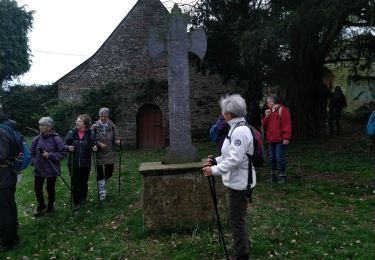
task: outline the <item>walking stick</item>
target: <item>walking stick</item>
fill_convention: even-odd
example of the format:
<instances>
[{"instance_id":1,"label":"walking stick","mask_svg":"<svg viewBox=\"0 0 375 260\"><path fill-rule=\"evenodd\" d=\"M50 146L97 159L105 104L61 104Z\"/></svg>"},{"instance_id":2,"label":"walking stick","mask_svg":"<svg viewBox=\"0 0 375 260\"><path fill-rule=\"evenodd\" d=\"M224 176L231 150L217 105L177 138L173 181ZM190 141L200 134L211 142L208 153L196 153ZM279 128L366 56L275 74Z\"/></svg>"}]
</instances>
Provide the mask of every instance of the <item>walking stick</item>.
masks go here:
<instances>
[{"instance_id":1,"label":"walking stick","mask_svg":"<svg viewBox=\"0 0 375 260\"><path fill-rule=\"evenodd\" d=\"M60 172L61 171L58 171L49 158L42 157L45 159L46 159L55 171L57 174L57 176L59 176L63 182L70 191L71 194L72 191L71 186L70 188L68 184L62 176ZM39 152L42 156L43 152L43 149L41 148L39 148Z\"/></svg>"},{"instance_id":2,"label":"walking stick","mask_svg":"<svg viewBox=\"0 0 375 260\"><path fill-rule=\"evenodd\" d=\"M72 207L73 201L73 180L72 182L73 171L74 163L73 165L74 159L74 151L69 151L70 161L70 166L69 173L71 184L70 201L70 205L72 210L73 209L73 205Z\"/></svg>"},{"instance_id":3,"label":"walking stick","mask_svg":"<svg viewBox=\"0 0 375 260\"><path fill-rule=\"evenodd\" d=\"M120 149L118 157L118 191L120 196L120 191L121 187L120 189L121 185L120 187L121 181L121 173L122 159L123 145L123 141L124 140L120 139L120 147L119 147Z\"/></svg>"},{"instance_id":4,"label":"walking stick","mask_svg":"<svg viewBox=\"0 0 375 260\"><path fill-rule=\"evenodd\" d=\"M71 192L71 187L70 187L62 176L60 172L58 171L49 158L46 158L44 157L51 165L56 172L58 176L62 179L63 182L67 187ZM40 153L43 154L43 152L42 148L38 148L40 149Z\"/></svg>"},{"instance_id":5,"label":"walking stick","mask_svg":"<svg viewBox=\"0 0 375 260\"><path fill-rule=\"evenodd\" d=\"M225 243L225 241L222 229L220 218L218 211L216 194L215 181L215 180L214 176L209 176L208 179L209 184L215 210L217 223L218 230L219 236L219 243L220 245L222 240L224 251L225 251L226 259L228 260L229 258Z\"/></svg>"},{"instance_id":6,"label":"walking stick","mask_svg":"<svg viewBox=\"0 0 375 260\"><path fill-rule=\"evenodd\" d=\"M71 188L66 181L59 172L53 164L50 159L47 158L48 161L54 169L58 174L58 175L69 190L71 191Z\"/></svg>"},{"instance_id":7,"label":"walking stick","mask_svg":"<svg viewBox=\"0 0 375 260\"><path fill-rule=\"evenodd\" d=\"M94 171L96 178L95 176L96 180L97 188L98 201L99 207L101 203L100 200L99 185L97 177L97 172L96 157L96 152L93 152L94 169Z\"/></svg>"}]
</instances>

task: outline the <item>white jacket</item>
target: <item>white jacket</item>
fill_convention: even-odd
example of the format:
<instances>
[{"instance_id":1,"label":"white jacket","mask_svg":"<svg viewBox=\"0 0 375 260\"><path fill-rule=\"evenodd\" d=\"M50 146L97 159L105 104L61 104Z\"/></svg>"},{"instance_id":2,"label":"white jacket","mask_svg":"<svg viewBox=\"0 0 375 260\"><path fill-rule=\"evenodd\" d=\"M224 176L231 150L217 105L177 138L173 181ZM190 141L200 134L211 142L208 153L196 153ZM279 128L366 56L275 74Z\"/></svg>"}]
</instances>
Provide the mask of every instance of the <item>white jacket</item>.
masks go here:
<instances>
[{"instance_id":1,"label":"white jacket","mask_svg":"<svg viewBox=\"0 0 375 260\"><path fill-rule=\"evenodd\" d=\"M246 190L248 183L248 170L249 162L246 153L253 155L253 137L250 130L247 126L239 126L234 129L236 124L241 121L245 121L244 117L239 118L235 118L229 121L230 129L228 134L231 138L231 142L227 137L225 140L221 149L222 153L221 157L216 157L217 165L211 167L214 176L222 175L223 184L229 188L236 190ZM256 173L254 167L252 169L253 182L251 186L253 188L256 184Z\"/></svg>"}]
</instances>

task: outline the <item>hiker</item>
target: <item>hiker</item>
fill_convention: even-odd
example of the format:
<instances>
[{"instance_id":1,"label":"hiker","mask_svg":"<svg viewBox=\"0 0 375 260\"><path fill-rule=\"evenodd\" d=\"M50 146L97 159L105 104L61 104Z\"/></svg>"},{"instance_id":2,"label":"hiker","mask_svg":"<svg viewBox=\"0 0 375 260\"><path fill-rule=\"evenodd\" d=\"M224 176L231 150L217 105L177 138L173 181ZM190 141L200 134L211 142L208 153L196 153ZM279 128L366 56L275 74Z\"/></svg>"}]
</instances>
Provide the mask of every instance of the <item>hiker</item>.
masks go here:
<instances>
[{"instance_id":1,"label":"hiker","mask_svg":"<svg viewBox=\"0 0 375 260\"><path fill-rule=\"evenodd\" d=\"M61 174L60 161L64 159L67 154L63 141L54 129L54 120L50 117L43 117L38 121L40 134L33 139L30 151L32 156L32 161L31 163L34 168L33 175L34 173L34 188L37 201L37 208L33 215L37 217L45 215L43 213L50 213L54 212L55 194L56 194L55 187L57 176ZM47 207L44 199L43 188L45 180L46 181L48 200Z\"/></svg>"},{"instance_id":2,"label":"hiker","mask_svg":"<svg viewBox=\"0 0 375 260\"><path fill-rule=\"evenodd\" d=\"M207 165L203 167L202 171L205 176L217 176L221 175L223 183L228 189L229 193L229 221L233 239L233 247L235 259L249 259L249 241L247 229L247 208L250 196L248 186L249 162L246 153L253 154L253 137L250 130L246 125L235 127L238 122L245 121L246 109L246 102L240 95L236 94L222 97L220 101L223 117L230 127L229 134L231 137L231 142L227 137L224 141L221 151L222 155L215 158L209 157ZM253 178L252 188L256 183L255 169L253 167L251 171Z\"/></svg>"},{"instance_id":3,"label":"hiker","mask_svg":"<svg viewBox=\"0 0 375 260\"><path fill-rule=\"evenodd\" d=\"M373 153L375 153L375 108L370 115L370 116L367 123L367 134L371 140L370 152ZM375 194L375 177L373 180L373 188L372 193Z\"/></svg>"},{"instance_id":4,"label":"hiker","mask_svg":"<svg viewBox=\"0 0 375 260\"><path fill-rule=\"evenodd\" d=\"M65 144L68 148L68 150L71 154L68 163L69 168L71 172L72 180L72 188L73 202L75 206L75 209L78 209L85 205L88 192L88 181L90 173L91 163L91 153L97 151L97 148L95 140L95 134L90 130L91 122L90 118L87 114L79 115L76 121L76 126L74 129L70 130L65 139Z\"/></svg>"},{"instance_id":5,"label":"hiker","mask_svg":"<svg viewBox=\"0 0 375 260\"><path fill-rule=\"evenodd\" d=\"M17 178L17 173L13 172L9 165L14 159L14 148L11 143L14 143L13 138L4 128L0 128L0 251L9 249L19 242L19 238L17 232L17 207L15 197ZM5 124L11 127L14 127L14 121L8 120L6 115L0 112L0 123Z\"/></svg>"},{"instance_id":6,"label":"hiker","mask_svg":"<svg viewBox=\"0 0 375 260\"><path fill-rule=\"evenodd\" d=\"M269 182L277 182L281 184L285 183L287 181L286 168L286 162L284 157L285 147L289 144L292 134L292 128L291 117L288 109L281 104L278 103L278 99L276 95L271 95L267 97L267 106L269 108L265 111L265 115L262 120L262 125L266 134L266 141L268 145L269 158L270 162L271 170ZM276 172L279 168L279 178Z\"/></svg>"},{"instance_id":7,"label":"hiker","mask_svg":"<svg viewBox=\"0 0 375 260\"><path fill-rule=\"evenodd\" d=\"M220 156L221 154L221 149L224 141L229 131L229 127L230 128L227 122L225 122L225 120L222 114L220 114L215 124L216 124L217 128L217 137L214 139L216 139L217 147L217 152Z\"/></svg>"},{"instance_id":8,"label":"hiker","mask_svg":"<svg viewBox=\"0 0 375 260\"><path fill-rule=\"evenodd\" d=\"M117 128L113 122L109 118L109 108L101 108L99 111L99 116L100 118L91 128L95 135L97 141L98 149L96 161L97 174L96 178L97 178L99 193L99 199L103 201L106 197L106 184L113 174L114 169L115 155L115 145L120 146L121 142L119 138Z\"/></svg>"},{"instance_id":9,"label":"hiker","mask_svg":"<svg viewBox=\"0 0 375 260\"><path fill-rule=\"evenodd\" d=\"M331 136L335 133L336 135L340 135L340 124L342 109L347 106L347 104L345 96L342 91L340 86L336 86L334 92L330 93L329 104L328 121L329 133Z\"/></svg>"},{"instance_id":10,"label":"hiker","mask_svg":"<svg viewBox=\"0 0 375 260\"><path fill-rule=\"evenodd\" d=\"M258 102L256 101L251 101L249 107L249 112L247 118L247 122L254 127L259 131L260 131L261 127L261 110Z\"/></svg>"}]
</instances>

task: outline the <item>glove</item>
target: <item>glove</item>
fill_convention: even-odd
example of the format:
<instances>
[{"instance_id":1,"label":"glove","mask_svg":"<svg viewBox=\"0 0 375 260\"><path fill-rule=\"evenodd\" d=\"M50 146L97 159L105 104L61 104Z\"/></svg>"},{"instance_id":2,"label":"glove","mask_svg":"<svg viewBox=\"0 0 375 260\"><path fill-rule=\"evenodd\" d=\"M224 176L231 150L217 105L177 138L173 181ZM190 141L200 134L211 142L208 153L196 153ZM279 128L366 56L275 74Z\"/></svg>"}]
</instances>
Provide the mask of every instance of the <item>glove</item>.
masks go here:
<instances>
[{"instance_id":1,"label":"glove","mask_svg":"<svg viewBox=\"0 0 375 260\"><path fill-rule=\"evenodd\" d=\"M213 157L208 157L208 161L211 166L217 165L217 162L215 158Z\"/></svg>"}]
</instances>

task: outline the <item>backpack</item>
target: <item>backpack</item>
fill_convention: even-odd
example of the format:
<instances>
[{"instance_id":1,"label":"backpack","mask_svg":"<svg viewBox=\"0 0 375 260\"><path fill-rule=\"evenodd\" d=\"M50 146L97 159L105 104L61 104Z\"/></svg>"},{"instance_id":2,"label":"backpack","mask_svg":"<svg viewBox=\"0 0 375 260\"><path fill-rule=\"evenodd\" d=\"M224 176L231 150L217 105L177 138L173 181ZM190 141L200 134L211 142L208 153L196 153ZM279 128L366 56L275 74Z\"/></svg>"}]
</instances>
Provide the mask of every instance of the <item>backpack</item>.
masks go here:
<instances>
[{"instance_id":1,"label":"backpack","mask_svg":"<svg viewBox=\"0 0 375 260\"><path fill-rule=\"evenodd\" d=\"M247 189L249 190L249 203L253 202L252 201L252 193L254 188L250 188L253 183L252 166L257 167L259 167L263 165L264 161L264 150L262 137L260 132L255 128L249 124L245 121L241 121L236 124L232 131L232 134L237 126L247 126L250 130L253 137L253 155L246 153L247 158L248 156L249 164L249 173ZM230 143L231 141L231 136L226 136L229 140Z\"/></svg>"},{"instance_id":2,"label":"backpack","mask_svg":"<svg viewBox=\"0 0 375 260\"><path fill-rule=\"evenodd\" d=\"M0 128L2 128L7 131L10 136L13 137L12 144L13 148L13 157L14 159L9 163L14 173L18 174L19 173L26 168L27 168L30 163L31 159L31 154L29 149L22 135L17 131L6 125L2 124L0 124Z\"/></svg>"},{"instance_id":3,"label":"backpack","mask_svg":"<svg viewBox=\"0 0 375 260\"><path fill-rule=\"evenodd\" d=\"M213 125L212 125L209 131L209 137L211 142L218 142L219 138L218 128L218 124L216 123Z\"/></svg>"},{"instance_id":4,"label":"backpack","mask_svg":"<svg viewBox=\"0 0 375 260\"><path fill-rule=\"evenodd\" d=\"M254 151L253 155L251 155L247 153L246 155L248 156L249 160L254 167L259 167L263 165L264 161L264 150L262 137L260 132L255 128L249 124L245 121L242 121L237 123L233 129L232 133L238 126L244 126L246 125L250 130L253 137L253 151ZM228 136L229 142L231 141L231 136Z\"/></svg>"},{"instance_id":5,"label":"backpack","mask_svg":"<svg viewBox=\"0 0 375 260\"><path fill-rule=\"evenodd\" d=\"M375 111L373 112L372 112L368 120L367 125L367 135L371 137L374 137L375 135Z\"/></svg>"}]
</instances>

